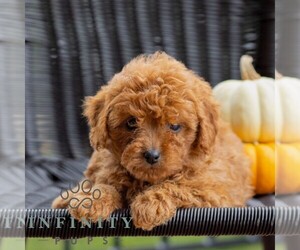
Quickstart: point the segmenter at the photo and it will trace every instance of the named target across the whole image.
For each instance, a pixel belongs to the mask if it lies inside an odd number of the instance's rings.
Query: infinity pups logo
[[[101,195],[101,190],[97,189],[93,189],[93,183],[89,180],[87,179],[79,183],[74,187],[73,188],[69,187],[69,190],[63,191],[65,192],[60,191],[60,195],[62,199],[67,201],[68,203],[68,207],[72,209],[77,209],[81,206],[86,209],[90,209],[91,208],[93,204],[93,200],[97,200],[100,199]],[[82,193],[84,198],[83,199],[77,198],[81,196],[80,195],[76,195],[76,197],[73,195],[81,193]]]

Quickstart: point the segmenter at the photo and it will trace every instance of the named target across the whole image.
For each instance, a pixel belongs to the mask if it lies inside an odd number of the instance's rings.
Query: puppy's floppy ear
[[[193,144],[193,152],[197,155],[202,152],[205,154],[209,154],[215,142],[216,137],[218,132],[219,112],[219,107],[217,103],[213,98],[211,88],[208,83],[207,83],[196,75],[194,75],[194,79],[192,87],[193,92],[196,111],[199,123],[198,124],[196,138]]]
[[[84,109],[83,115],[87,118],[90,129],[90,142],[92,147],[96,150],[100,148],[105,148],[107,141],[108,137],[107,124],[107,119],[109,111],[107,93],[106,89],[102,88],[95,96],[91,97],[86,97],[83,106],[83,111]]]

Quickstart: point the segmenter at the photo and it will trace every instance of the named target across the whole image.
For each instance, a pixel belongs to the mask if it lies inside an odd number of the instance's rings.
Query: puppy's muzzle
[[[158,162],[160,158],[160,153],[159,151],[155,149],[150,149],[152,150],[149,150],[144,153],[144,157],[147,162],[152,165]]]

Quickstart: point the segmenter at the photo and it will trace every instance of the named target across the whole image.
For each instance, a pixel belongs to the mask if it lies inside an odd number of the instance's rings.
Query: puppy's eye
[[[126,123],[126,125],[127,129],[131,131],[136,129],[137,127],[137,121],[135,117],[132,117],[128,119]]]
[[[181,128],[181,125],[177,124],[170,124],[169,126],[170,130],[172,130],[174,132],[179,132]]]

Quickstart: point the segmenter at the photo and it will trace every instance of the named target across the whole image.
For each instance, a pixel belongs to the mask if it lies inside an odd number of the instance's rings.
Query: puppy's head
[[[217,106],[212,98],[210,86],[189,70],[181,63],[163,53],[156,53],[150,56],[141,56],[133,60],[124,67],[122,71],[114,76],[108,85],[104,86],[94,97],[87,98],[84,107],[84,113],[88,120],[90,127],[90,141],[94,149],[107,148],[118,158],[122,166],[128,170],[135,178],[152,183],[156,183],[181,170],[186,162],[195,157],[205,155],[209,153],[214,143],[217,131],[218,115]]]

